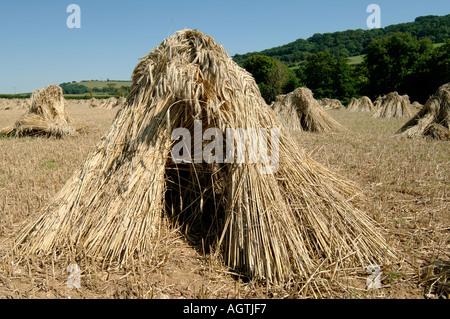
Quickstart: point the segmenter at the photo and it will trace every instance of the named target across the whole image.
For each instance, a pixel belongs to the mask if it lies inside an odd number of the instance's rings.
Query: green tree
[[[445,40],[445,44],[435,49],[432,55],[429,63],[430,67],[430,73],[433,77],[433,80],[431,82],[436,88],[446,83],[450,82],[450,39]]]
[[[114,83],[108,83],[105,89],[105,91],[109,94],[113,95],[117,93],[117,88],[115,86],[117,85]],[[109,79],[108,80],[109,82]]]
[[[303,83],[314,92],[316,98],[320,99],[326,97],[339,99],[345,103],[356,94],[357,83],[357,78],[353,67],[349,66],[345,58],[341,56],[337,57],[334,56],[328,51],[311,55],[299,72]]]
[[[290,66],[296,65],[300,62],[302,62],[311,54],[322,52],[328,50],[334,55],[346,57],[362,55],[367,53],[367,47],[373,40],[377,40],[394,34],[398,32],[408,32],[419,40],[428,38],[435,43],[443,42],[450,37],[450,14],[443,16],[429,16],[419,17],[413,22],[404,23],[368,30],[361,29],[321,34],[315,34],[311,37],[307,39],[298,39],[295,41],[281,46],[257,52],[251,52],[244,54],[236,54],[233,58],[240,66],[249,57],[255,55],[262,55],[274,57]]]
[[[368,87],[369,89],[368,71],[366,66],[363,62],[359,64],[353,65],[351,66],[352,70],[352,74],[354,86],[353,88],[355,93],[354,93],[353,97],[357,97],[358,98],[365,95],[369,95],[369,92]]]
[[[353,97],[357,94],[357,85],[358,85],[356,73],[354,68],[353,68],[347,63],[347,59],[343,57],[338,57],[335,62],[334,68],[332,76],[332,87],[334,91],[334,98],[341,100],[344,103],[346,103]]]
[[[371,91],[371,95],[376,95],[388,93],[392,91],[397,91],[406,90],[408,79],[426,59],[426,58],[432,51],[432,42],[428,39],[419,40],[408,33],[396,33],[391,36],[373,41],[368,47],[368,53],[365,58],[365,63],[368,70],[369,86]]]
[[[257,83],[267,82],[267,80],[271,73],[276,63],[276,59],[272,58],[268,56],[259,55],[255,55],[250,57],[244,61],[243,66],[247,71],[251,73]]]
[[[437,88],[446,83],[450,82],[450,39],[441,46],[434,49],[431,54],[424,55],[417,60],[414,66],[413,72],[408,76],[406,78],[404,84],[404,89],[410,96],[411,100],[416,100],[422,103],[425,103],[429,96],[435,92]]]
[[[86,86],[75,83],[67,83],[69,82],[60,84],[60,86],[62,89],[64,94],[84,94],[88,92],[87,87],[84,87]]]
[[[306,86],[314,92],[316,98],[330,97],[334,96],[335,92],[333,88],[333,74],[335,67],[336,62],[334,58],[329,51],[312,54],[307,60],[303,70],[304,70],[304,81]]]
[[[261,55],[254,55],[245,60],[243,64],[244,68],[253,75],[254,78],[259,87],[262,96],[268,104],[275,100],[276,96],[280,94],[284,94],[294,90],[299,84],[298,80],[294,72],[283,63],[279,61],[275,58]]]
[[[125,97],[127,95],[128,91],[127,87],[123,86],[122,86],[117,90],[117,94],[122,97]]]

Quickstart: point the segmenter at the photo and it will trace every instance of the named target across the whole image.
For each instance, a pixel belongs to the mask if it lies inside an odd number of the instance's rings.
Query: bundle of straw
[[[116,102],[114,106],[113,104],[113,108],[121,108],[126,102],[126,98],[124,97],[120,97]]]
[[[318,101],[314,98],[311,90],[305,87],[301,87],[286,95],[279,96],[272,107],[279,114],[281,114],[281,118],[286,120],[287,123],[294,123],[288,126],[292,129],[297,130],[301,130],[313,132],[332,132],[346,130],[343,126],[335,120],[322,109]],[[295,111],[297,114],[297,119],[294,115]],[[300,126],[297,123],[299,122]]]
[[[417,101],[416,101],[411,104],[411,108],[414,114],[415,114],[423,108],[423,105],[421,104]]]
[[[104,101],[104,103],[100,106],[105,109],[110,110],[115,107],[118,101],[115,97],[111,97]]]
[[[65,100],[63,96],[62,88],[57,85],[51,85],[41,90],[34,91],[31,97],[31,104],[28,113],[24,114],[15,124],[14,127],[6,128],[0,131],[0,135],[14,136],[19,137],[34,135],[41,135],[61,137],[68,135],[73,135],[84,130],[82,127],[73,125],[70,121],[65,111]]]
[[[354,98],[350,100],[347,106],[347,110],[354,112],[375,112],[376,110],[372,102],[369,97],[365,96],[362,97],[358,99]]]
[[[100,261],[125,263],[133,258],[148,258],[167,217],[182,228],[188,238],[202,237],[234,269],[255,278],[264,278],[271,282],[283,282],[312,274],[321,267],[333,264],[337,271],[349,260],[361,264],[388,262],[393,256],[374,221],[353,205],[361,194],[356,185],[320,165],[300,151],[292,136],[282,129],[279,141],[279,168],[270,175],[262,170],[263,163],[218,163],[196,162],[176,163],[170,155],[176,142],[170,138],[174,128],[184,128],[195,134],[195,121],[201,121],[203,132],[210,128],[216,128],[223,132],[228,128],[279,128],[280,124],[272,110],[266,105],[252,76],[236,64],[213,38],[195,30],[183,30],[168,39],[143,58],[134,70],[132,88],[126,104],[119,110],[109,131],[79,169],[42,211],[19,232],[15,242],[25,254],[43,254],[70,250],[88,255]],[[271,152],[275,144],[270,140]]]
[[[103,103],[101,99],[93,98],[92,97],[89,101],[90,108],[91,107],[95,108],[97,107],[101,107]]]
[[[410,118],[414,115],[414,111],[411,109],[411,105],[408,94],[401,96],[396,92],[392,92],[384,96],[378,98],[375,104],[376,112],[373,116],[375,118],[398,118],[405,117]]]
[[[445,140],[450,140],[450,83],[447,83],[438,88],[435,94],[431,96],[421,110],[402,127],[396,134],[402,134],[410,138],[428,136],[436,139]]]
[[[336,99],[324,98],[318,101],[322,108],[327,109],[342,109],[343,107],[343,106],[340,100]]]
[[[279,121],[283,124],[284,128],[293,131],[303,131],[300,121],[299,115],[295,106],[291,104],[286,105],[281,102],[285,99],[285,95],[279,95],[274,102],[270,106],[276,115]]]

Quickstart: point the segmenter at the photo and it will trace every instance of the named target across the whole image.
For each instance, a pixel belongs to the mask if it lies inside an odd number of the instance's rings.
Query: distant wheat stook
[[[392,92],[384,96],[378,98],[375,102],[375,106],[376,112],[373,116],[375,118],[404,118],[402,117],[410,118],[414,115],[414,111],[411,105],[410,100],[408,95],[401,96],[396,92]]]
[[[344,107],[341,102],[341,101],[337,99],[324,98],[318,101],[321,106],[325,109],[341,109]]]
[[[322,166],[303,153],[290,133],[282,128],[279,143],[279,169],[273,174],[262,174],[261,163],[174,163],[170,155],[175,142],[170,135],[175,128],[184,128],[194,133],[194,120],[202,121],[203,129],[216,128],[224,132],[229,128],[276,128],[281,126],[275,114],[264,101],[252,76],[236,64],[213,38],[195,30],[183,30],[165,40],[138,63],[132,75],[133,83],[127,101],[117,114],[109,130],[57,195],[19,231],[14,241],[19,252],[39,255],[73,253],[87,255],[103,263],[126,263],[133,259],[146,259],[154,247],[154,241],[167,224],[179,227],[191,243],[202,238],[217,253],[222,254],[224,262],[234,270],[256,279],[264,279],[276,283],[307,277],[328,266],[337,271],[351,262],[358,265],[389,263],[395,257],[383,238],[377,224],[354,205],[363,197],[355,184]]]
[[[86,128],[73,124],[65,112],[65,106],[66,102],[64,98],[62,88],[57,85],[50,85],[42,90],[35,90],[31,97],[31,104],[28,112],[18,119],[14,126],[0,130],[0,135],[20,137],[27,136],[36,136],[40,135],[62,137],[62,136],[73,135],[82,131]]]
[[[369,97],[365,96],[362,97],[358,99],[356,98],[352,98],[349,102],[347,106],[347,110],[354,112],[368,112],[372,113],[377,111],[376,110],[372,102]]]
[[[345,128],[324,111],[318,101],[314,98],[311,90],[305,87],[301,87],[288,94],[278,96],[272,107],[283,125],[292,130],[315,132],[335,132],[345,130]]]

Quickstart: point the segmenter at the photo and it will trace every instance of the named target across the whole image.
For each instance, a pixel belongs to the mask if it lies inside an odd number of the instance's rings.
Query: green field
[[[359,56],[355,56],[347,58],[348,64],[353,65],[362,63],[365,55],[357,55]]]
[[[92,89],[96,87],[100,89],[105,88],[112,85],[117,88],[124,86],[126,87],[130,87],[132,83],[131,79],[130,81],[85,81],[77,82],[76,84],[82,85],[87,87],[88,89]]]
[[[92,95],[92,96],[89,94],[64,94],[64,98],[67,99],[74,100],[83,99],[91,99],[93,96],[93,98],[102,99],[107,99],[113,96],[114,95],[110,95],[102,93],[95,93],[95,91]]]
[[[363,62],[364,58],[365,55],[357,55],[359,56],[355,56],[347,58],[348,64],[352,65],[359,64]],[[445,44],[443,43],[436,43],[432,45],[434,46],[432,47],[436,48],[441,46]]]
[[[347,58],[347,62],[349,65],[353,65],[360,64],[362,63],[365,55],[357,55],[359,56],[355,56]],[[300,67],[299,65],[291,67],[290,68],[291,70],[296,71],[296,70],[301,68]]]

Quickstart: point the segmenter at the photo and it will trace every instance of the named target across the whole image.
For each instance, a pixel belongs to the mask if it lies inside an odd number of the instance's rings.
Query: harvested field
[[[234,273],[279,287],[294,282],[303,292],[317,273],[323,274],[316,278],[318,286],[328,290],[327,268],[338,274],[351,266],[365,267],[375,263],[390,265],[397,260],[395,251],[384,240],[381,228],[357,205],[364,199],[357,185],[319,164],[304,153],[288,130],[281,130],[275,115],[265,103],[253,78],[235,63],[213,38],[195,30],[182,30],[163,42],[140,61],[133,72],[133,85],[126,104],[118,112],[110,128],[82,165],[36,217],[30,218],[15,237],[12,255],[24,260],[53,258],[90,259],[105,268],[120,268],[144,262],[160,262],[161,244],[167,242],[166,234],[174,232],[169,223],[184,230],[185,239],[192,245],[206,246],[214,256],[220,256]],[[190,159],[192,143],[182,140],[186,148],[182,160],[172,152],[179,154],[179,143],[174,144],[174,134],[179,128],[196,135],[198,122],[202,123],[206,133],[219,130],[226,131],[227,143],[235,134],[231,129],[246,129],[269,128],[271,132],[270,150],[275,159],[269,168],[263,144],[259,154],[252,151],[260,143],[251,136],[238,147],[238,153],[249,146],[248,158],[243,163],[227,145],[227,162],[219,157],[224,145],[217,140],[216,159],[204,148],[204,162]],[[309,102],[315,102],[317,111],[321,111],[309,90],[296,89],[291,101],[302,111],[302,123],[315,131],[334,120],[325,113],[317,119]],[[194,150],[203,141],[194,138]],[[194,151],[194,158],[201,153]]]
[[[349,130],[341,132],[322,134],[303,132],[294,133],[300,148],[304,148],[313,159],[359,184],[368,198],[364,208],[386,231],[386,239],[395,247],[400,258],[399,262],[382,269],[381,288],[367,291],[365,287],[367,275],[363,268],[355,267],[334,275],[331,268],[328,289],[301,289],[301,284],[288,286],[283,289],[267,286],[260,282],[243,280],[224,265],[222,261],[207,253],[207,247],[194,247],[187,243],[180,232],[169,233],[161,240],[157,262],[138,264],[117,270],[100,269],[88,258],[76,261],[81,267],[81,289],[69,289],[66,284],[68,274],[66,270],[71,260],[53,258],[49,264],[35,258],[22,265],[9,254],[9,240],[17,231],[20,224],[30,216],[35,216],[48,200],[54,196],[83,161],[109,127],[117,111],[68,103],[66,111],[75,121],[86,123],[91,129],[89,134],[59,140],[54,138],[0,138],[0,248],[1,252],[0,275],[0,298],[273,298],[434,298],[439,290],[438,272],[428,272],[441,264],[444,273],[448,264],[450,223],[448,216],[450,205],[449,185],[450,167],[449,141],[410,139],[394,134],[405,122],[401,119],[386,119],[382,121],[372,118],[370,113],[354,113],[343,110],[327,110],[328,114]],[[0,110],[0,127],[11,125],[24,110]]]

